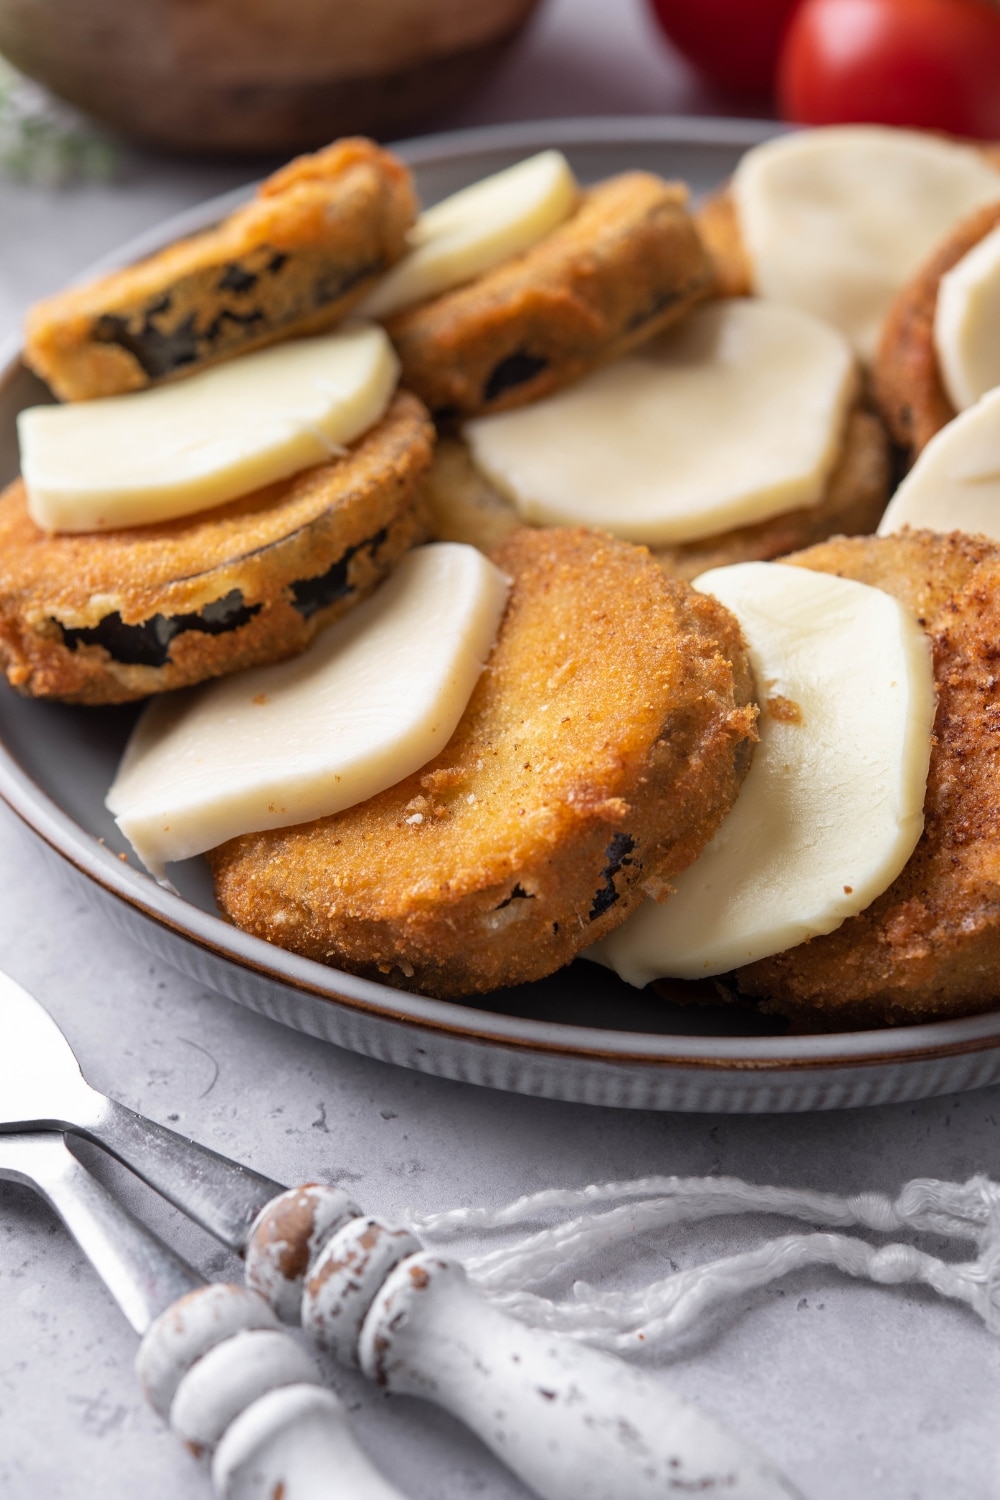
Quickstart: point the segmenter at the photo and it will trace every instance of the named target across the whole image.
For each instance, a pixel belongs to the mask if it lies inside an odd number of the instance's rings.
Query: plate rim
[[[959,1056],[988,1050],[1000,1044],[1000,1011],[893,1028],[773,1037],[737,1037],[621,1031],[484,1011],[471,1004],[420,996],[329,968],[245,933],[169,891],[101,845],[42,789],[0,738],[0,798],[47,847],[105,893],[176,937],[235,967],[312,999],[429,1033],[547,1058],[557,1057],[591,1064],[628,1065],[650,1070],[681,1067],[708,1074],[811,1073],[818,1069],[871,1068]],[[772,136],[782,128],[773,121],[665,115],[519,121],[415,137],[392,146],[412,167],[427,167],[485,151],[581,145],[713,145],[746,148]],[[251,182],[171,216],[103,256],[74,280],[83,280],[139,258],[178,237],[203,228],[247,198],[255,186]],[[0,343],[0,395],[22,368],[17,335]]]

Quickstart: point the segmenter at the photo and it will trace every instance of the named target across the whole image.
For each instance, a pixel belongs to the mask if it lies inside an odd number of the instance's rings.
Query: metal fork
[[[56,1133],[0,1135],[0,1178],[31,1186],[43,1195],[64,1223],[141,1339],[137,1369],[149,1401],[191,1448],[199,1454],[213,1453],[212,1477],[219,1500],[270,1500],[278,1493],[286,1500],[403,1500],[402,1494],[379,1473],[353,1439],[341,1401],[323,1386],[313,1360],[283,1328],[262,1296],[242,1286],[206,1282],[96,1182]]]
[[[660,1500],[666,1492],[724,1489],[730,1500],[787,1500],[798,1493],[764,1456],[675,1393],[615,1357],[525,1327],[486,1302],[467,1282],[460,1264],[427,1251],[410,1231],[365,1215],[340,1187],[311,1183],[290,1190],[97,1094],[84,1080],[68,1043],[41,1005],[9,977],[0,975],[0,1029],[8,1045],[0,1064],[0,1131],[44,1127],[76,1132],[105,1148],[181,1210],[246,1259],[246,1280],[287,1321],[301,1322],[324,1347],[392,1391],[430,1398],[463,1421],[544,1500]]]

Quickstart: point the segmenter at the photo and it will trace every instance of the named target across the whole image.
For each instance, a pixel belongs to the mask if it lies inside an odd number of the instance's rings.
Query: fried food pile
[[[548,976],[621,924],[646,896],[669,901],[673,882],[717,837],[752,762],[759,705],[796,712],[771,681],[757,681],[738,618],[690,582],[720,565],[778,561],[885,589],[910,609],[929,639],[938,701],[921,841],[891,887],[835,929],[728,975],[731,992],[808,1030],[889,1025],[984,1011],[997,1003],[1000,935],[1000,543],[951,528],[874,537],[896,477],[955,415],[940,364],[935,318],[942,280],[1000,226],[1000,154],[929,136],[854,128],[765,142],[710,199],[690,210],[686,186],[637,171],[581,187],[561,158],[563,201],[518,202],[508,173],[475,185],[475,214],[459,194],[422,217],[406,166],[370,141],[343,141],[280,170],[223,223],[121,271],[47,299],[29,316],[25,358],[61,401],[140,400],[259,347],[326,331],[368,298],[390,366],[382,406],[298,471],[192,514],[111,531],[51,531],[32,509],[31,466],[0,495],[0,661],[13,688],[34,696],[99,705],[136,699],[299,655],[318,633],[377,588],[407,550],[430,538],[464,543],[490,555],[513,586],[498,638],[452,738],[432,762],[363,803],[298,826],[250,830],[208,854],[220,910],[242,929],[317,961],[431,996],[470,996]],[[672,443],[641,370],[657,364],[703,402]],[[437,289],[377,311],[390,267],[400,287],[427,251]],[[575,393],[601,391],[619,389],[588,427],[597,448],[583,444]],[[547,469],[572,447],[580,455],[568,511]],[[677,483],[646,531],[644,463],[653,483]],[[899,162],[905,233],[890,232]],[[979,347],[958,332],[950,347],[974,364]],[[746,327],[770,320],[759,361]],[[816,376],[809,336],[830,347]],[[745,393],[759,385],[770,403],[763,417]],[[922,642],[925,678],[922,746],[932,706]],[[688,514],[671,511],[677,495],[694,496]],[[726,454],[728,428],[744,437]]]

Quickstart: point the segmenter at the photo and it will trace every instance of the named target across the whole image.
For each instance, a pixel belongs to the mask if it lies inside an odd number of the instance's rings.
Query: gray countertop
[[[963,1179],[996,1168],[1000,1090],[847,1113],[738,1118],[599,1110],[492,1092],[399,1070],[295,1034],[197,987],[119,936],[91,905],[87,890],[5,811],[0,812],[1,965],[47,1004],[70,1037],[94,1085],[282,1181],[325,1177],[345,1183],[366,1208],[389,1215],[471,1203],[497,1204],[538,1188],[659,1174],[724,1174],[840,1192],[895,1191],[912,1176]],[[995,1493],[1000,1477],[996,1416],[1000,1394],[1000,1343],[966,1310],[910,1288],[878,1288],[815,1270],[746,1296],[653,1366],[659,1378],[700,1400],[771,1454],[811,1499],[969,1500]],[[0,1184],[0,1493],[8,1500],[142,1495],[147,1500],[195,1500],[210,1493],[206,1474],[144,1405],[131,1371],[136,1339],[48,1209],[25,1189]],[[639,7],[552,0],[520,47],[475,103],[442,123],[451,126],[543,115],[709,111],[714,103],[655,39]],[[135,154],[118,184],[50,191],[0,181],[0,335],[13,332],[27,304],[139,230],[255,174],[252,167],[187,165]],[[474,1439],[432,1408],[381,1394],[349,1374],[330,1372],[354,1412],[361,1437],[406,1492],[423,1500],[506,1500],[526,1493]],[[688,1229],[667,1240],[630,1245],[619,1279],[756,1243],[782,1226],[749,1220]],[[209,1240],[120,1171],[90,1154],[96,1170],[209,1277],[235,1275],[238,1267]]]

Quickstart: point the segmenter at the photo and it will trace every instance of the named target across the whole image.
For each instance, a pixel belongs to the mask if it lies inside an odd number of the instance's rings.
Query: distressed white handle
[[[730,1500],[787,1500],[800,1494],[762,1454],[656,1380],[610,1355],[523,1326],[481,1299],[458,1264],[425,1252],[402,1261],[389,1276],[365,1319],[359,1342],[360,1364],[369,1377],[392,1391],[426,1397],[457,1415],[539,1495],[552,1500],[659,1500],[668,1495],[719,1494]]]
[[[311,1259],[301,1306],[303,1326],[344,1361],[358,1363],[369,1378],[393,1391],[427,1398],[459,1417],[544,1500],[660,1500],[671,1494],[724,1494],[727,1500],[789,1500],[799,1493],[762,1454],[654,1379],[617,1358],[524,1326],[491,1305],[469,1284],[460,1265],[423,1249],[412,1233],[372,1218],[355,1218],[336,1231]]]
[[[333,1393],[310,1383],[280,1387],[261,1397],[232,1423],[219,1443],[212,1464],[213,1481],[220,1500],[329,1500],[403,1500],[402,1494],[375,1469],[350,1433],[343,1404]]]
[[[342,1402],[323,1387],[311,1356],[281,1326],[262,1296],[243,1287],[212,1284],[191,1292],[168,1308],[145,1333],[137,1360],[137,1371],[150,1401],[195,1454],[214,1452],[212,1475],[220,1500],[367,1500],[404,1500],[403,1494],[380,1474],[353,1438]]]

